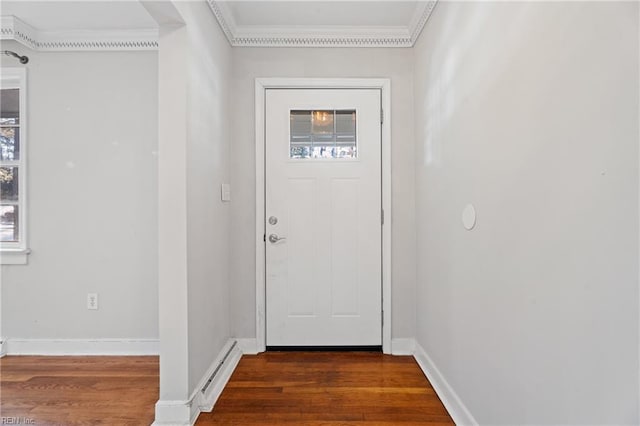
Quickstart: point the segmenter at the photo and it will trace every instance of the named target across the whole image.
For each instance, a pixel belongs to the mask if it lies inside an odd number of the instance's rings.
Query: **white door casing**
[[[380,89],[269,89],[266,94],[266,189],[265,194],[266,230],[266,268],[267,346],[378,346],[382,344],[381,206],[381,150]],[[311,111],[316,111],[317,124],[323,126],[323,138],[339,122],[356,131],[357,158],[290,158],[290,141],[291,111],[300,111],[303,130],[311,121]],[[341,111],[335,121],[332,114],[334,110]],[[335,148],[324,149],[325,156]],[[338,137],[350,139],[348,133]]]
[[[322,78],[259,78],[255,80],[256,180],[256,270],[256,329],[255,350],[259,352],[264,351],[266,346],[266,284],[265,221],[265,97],[267,89],[291,89],[295,88],[306,89],[379,89],[381,93],[381,102],[384,113],[384,120],[381,127],[382,183],[382,206],[384,210],[384,225],[382,229],[382,345],[384,353],[391,353],[391,224],[392,220],[391,199],[391,111],[390,80],[377,78],[326,79]]]

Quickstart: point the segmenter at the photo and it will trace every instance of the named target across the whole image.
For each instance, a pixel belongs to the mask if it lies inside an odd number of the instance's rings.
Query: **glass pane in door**
[[[356,110],[291,110],[290,115],[290,159],[316,159],[325,158],[329,159],[344,158],[357,158],[356,115]]]

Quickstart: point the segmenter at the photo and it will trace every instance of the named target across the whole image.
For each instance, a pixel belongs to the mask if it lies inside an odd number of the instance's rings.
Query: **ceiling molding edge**
[[[0,21],[0,40],[14,40],[33,50],[40,51],[127,51],[158,50],[158,30],[118,30],[96,31],[91,30],[77,31],[42,32],[31,26],[14,16],[1,16]]]
[[[404,36],[377,36],[373,35],[363,36],[353,36],[317,35],[311,36],[303,34],[292,36],[246,36],[233,38],[233,47],[370,47],[374,48],[383,47],[411,47],[412,45],[410,37]]]
[[[419,20],[410,28],[411,40],[411,44],[412,46],[416,43],[433,11],[436,5],[438,0],[429,0],[426,4],[422,13]]]
[[[242,31],[242,35],[238,35],[241,31],[232,20],[231,16],[217,0],[207,0],[210,9],[231,46],[236,47],[370,47],[374,48],[381,47],[406,48],[413,47],[427,22],[438,0],[431,0],[426,2],[418,19],[414,20],[408,29],[393,30],[372,28],[366,29],[351,30],[339,35],[335,33],[335,28],[330,28],[324,31],[320,31],[316,28],[310,35],[310,31],[297,33],[265,31]]]
[[[234,37],[233,33],[224,17],[219,5],[216,1],[212,0],[207,0],[207,5],[208,3],[210,9],[217,21],[220,27],[225,35],[231,46],[234,46]]]

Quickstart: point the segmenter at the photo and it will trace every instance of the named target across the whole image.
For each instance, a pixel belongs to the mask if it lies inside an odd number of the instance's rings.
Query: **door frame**
[[[382,207],[384,211],[384,222],[382,228],[382,345],[384,353],[391,354],[391,348],[391,226],[392,220],[391,197],[391,83],[390,79],[380,78],[256,78],[255,83],[255,125],[256,191],[256,240],[256,336],[257,352],[266,351],[266,249],[264,239],[265,231],[265,145],[266,141],[265,126],[266,103],[265,105],[266,89],[381,89],[381,106],[384,113],[381,127]]]

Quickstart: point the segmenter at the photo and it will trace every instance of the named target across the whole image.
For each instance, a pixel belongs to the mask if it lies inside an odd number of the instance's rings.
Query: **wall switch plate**
[[[221,187],[221,197],[222,201],[231,201],[231,191],[230,184],[222,184]]]
[[[87,309],[92,310],[97,310],[98,308],[98,294],[96,293],[88,293],[87,296]]]

